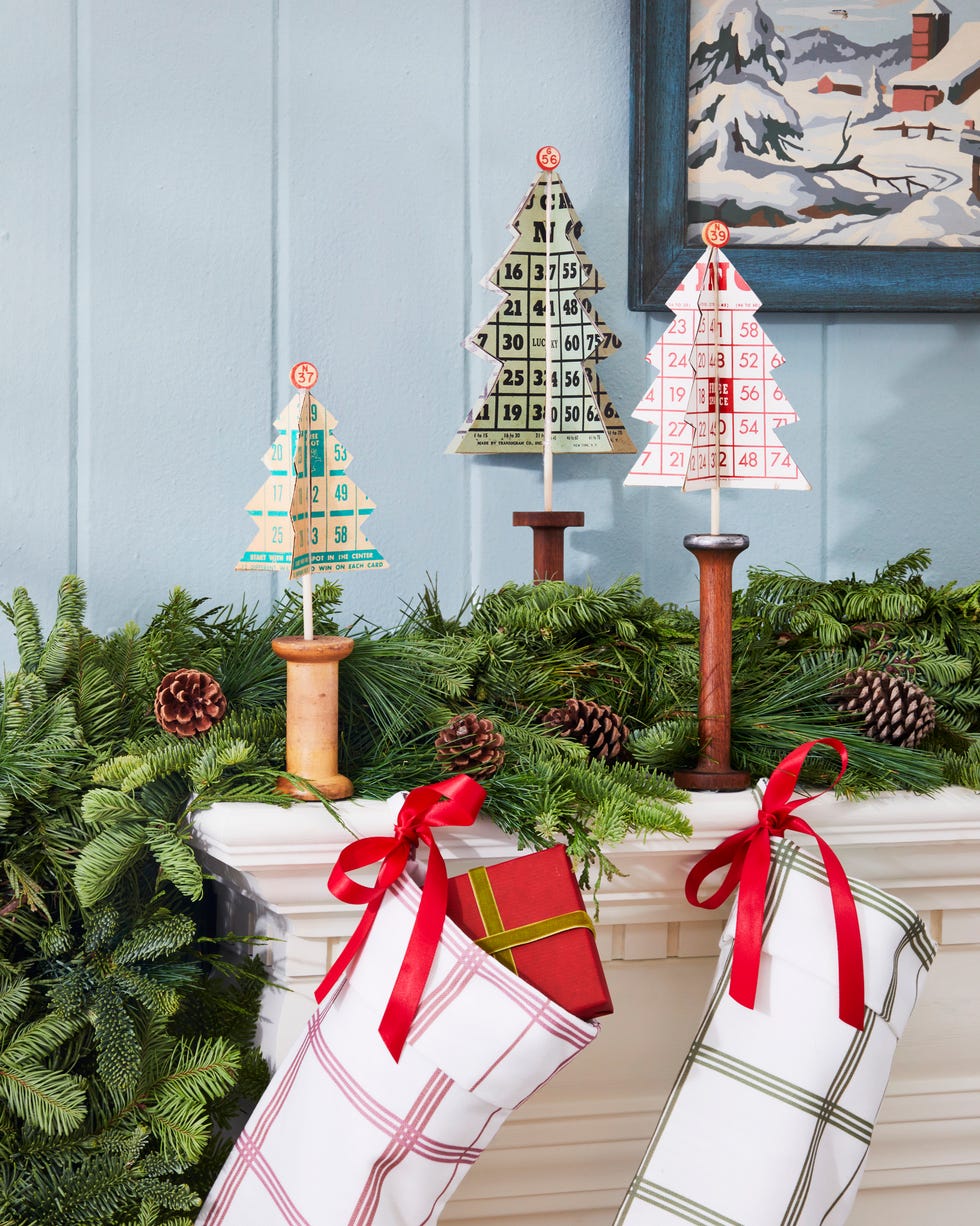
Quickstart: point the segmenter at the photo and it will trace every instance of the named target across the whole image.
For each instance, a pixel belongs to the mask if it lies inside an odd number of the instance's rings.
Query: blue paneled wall
[[[626,309],[629,110],[628,0],[366,0],[359,4],[319,0],[3,0],[0,4],[0,495],[0,598],[25,583],[49,617],[59,576],[75,570],[87,581],[94,629],[147,618],[174,584],[218,600],[269,602],[282,580],[233,570],[252,533],[244,505],[265,476],[260,461],[296,359],[319,364],[322,393],[354,458],[348,473],[378,505],[368,533],[392,567],[346,578],[346,610],[386,623],[432,574],[450,604],[472,590],[530,576],[530,533],[510,525],[511,510],[541,507],[541,475],[535,459],[446,457],[443,450],[482,386],[489,368],[460,344],[495,301],[478,283],[510,241],[506,224],[534,176],[533,151],[546,142],[562,149],[562,177],[585,227],[583,242],[610,285],[597,304],[624,344],[601,373],[638,446],[649,433],[628,415],[651,381],[644,356],[670,318]],[[935,579],[980,577],[976,499],[980,333],[975,315],[762,315],[764,326],[787,358],[779,380],[801,419],[782,438],[814,485],[812,494],[747,492],[723,497],[723,528],[752,538],[743,565],[796,566],[816,575],[863,573],[919,544],[933,549]],[[635,571],[659,599],[695,600],[697,571],[680,538],[708,527],[707,499],[673,490],[623,489],[629,458],[556,458],[556,508],[586,510],[586,528],[567,534],[566,577],[601,584]]]

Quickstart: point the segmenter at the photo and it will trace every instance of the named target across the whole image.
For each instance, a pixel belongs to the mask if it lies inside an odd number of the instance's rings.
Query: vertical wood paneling
[[[869,577],[877,567],[923,545],[932,551],[931,581],[974,582],[980,573],[977,482],[980,435],[976,371],[980,368],[980,330],[974,317],[917,316],[898,325],[886,315],[838,322],[830,328],[828,351],[828,471],[831,475],[828,527],[828,571]]]
[[[531,533],[511,527],[511,511],[541,506],[538,459],[445,457],[443,450],[484,384],[490,367],[460,346],[494,303],[478,282],[509,244],[507,224],[535,173],[534,151],[545,142],[562,149],[562,175],[585,227],[583,241],[610,285],[596,303],[624,344],[601,373],[638,447],[650,436],[629,414],[652,379],[643,357],[670,318],[627,311],[629,40],[627,1],[432,0],[414,7],[387,0],[344,6],[336,0],[78,0],[0,6],[0,405],[6,446],[0,452],[0,598],[25,582],[49,617],[59,576],[75,566],[89,584],[95,629],[147,617],[175,583],[213,599],[265,601],[277,583],[233,569],[251,534],[243,506],[265,476],[260,460],[294,360],[308,356],[322,367],[322,389],[354,457],[349,475],[379,504],[368,534],[392,562],[391,570],[344,577],[346,608],[385,624],[436,573],[448,605],[472,589],[530,577]],[[932,548],[936,579],[975,579],[976,372],[980,349],[975,317],[778,315],[763,311],[759,318],[787,359],[779,380],[801,419],[782,438],[815,487],[812,494],[724,493],[723,527],[752,538],[738,565],[797,566],[813,574],[863,573],[921,543]],[[556,507],[586,510],[586,528],[568,533],[567,577],[604,584],[634,571],[657,598],[690,602],[697,596],[696,567],[680,538],[707,526],[707,499],[675,490],[623,489],[630,458],[558,457]],[[0,656],[12,663],[9,634],[0,628]]]
[[[338,435],[354,456],[347,474],[379,507],[366,524],[367,536],[389,561],[390,570],[342,574],[346,609],[385,622],[398,615],[402,601],[422,588],[427,572],[438,576],[448,605],[465,591],[468,543],[463,526],[464,469],[442,453],[461,414],[460,294],[463,283],[463,6],[456,0],[431,0],[422,6],[379,0],[367,6],[299,0],[282,4],[283,134],[281,150],[281,369],[306,356],[321,368],[321,393],[338,422]]]
[[[101,626],[148,614],[175,584],[215,598],[232,598],[243,586],[233,567],[251,535],[244,504],[266,475],[258,459],[271,433],[269,396],[273,5],[267,0],[231,0],[203,5],[192,0],[91,0],[79,6],[79,567],[91,586],[94,623]]]
[[[9,599],[13,587],[26,585],[49,625],[59,578],[74,566],[74,481],[72,447],[74,431],[74,338],[71,315],[73,268],[73,44],[72,7],[68,2],[48,3],[43,8],[7,2],[0,6],[0,193],[0,518],[0,598]],[[17,661],[12,637],[4,620],[0,625],[0,659],[11,666]]]

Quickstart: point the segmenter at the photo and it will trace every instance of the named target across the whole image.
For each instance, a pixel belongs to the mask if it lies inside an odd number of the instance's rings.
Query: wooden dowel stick
[[[720,309],[719,252],[717,247],[713,247],[710,258],[711,262],[713,286],[713,334],[715,346],[715,357],[713,379],[715,404],[714,409],[715,443],[714,451],[715,459],[715,472],[714,483],[711,490],[711,535],[720,535],[721,441],[721,392],[719,356],[722,351],[720,343]]]
[[[552,355],[551,284],[550,277],[553,177],[550,169],[547,174],[545,233],[545,413],[543,440],[544,511],[552,512],[553,502],[552,397],[553,359]]]
[[[312,576],[309,572],[301,576],[303,615],[303,636],[305,640],[312,640],[314,636],[313,625],[312,582]]]

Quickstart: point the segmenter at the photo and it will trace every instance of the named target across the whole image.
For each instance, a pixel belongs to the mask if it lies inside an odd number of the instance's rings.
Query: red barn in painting
[[[950,11],[937,0],[923,0],[912,12],[913,27],[911,68],[891,79],[892,109],[896,111],[928,111],[947,99],[954,104],[962,103],[980,88],[980,22],[966,22],[950,37]]]
[[[925,0],[912,11],[912,27],[911,68],[915,69],[936,56],[949,41],[950,11],[936,0]]]
[[[840,92],[860,96],[863,91],[860,83],[844,80],[835,80],[825,73],[817,82],[816,91],[819,95],[834,92]]]

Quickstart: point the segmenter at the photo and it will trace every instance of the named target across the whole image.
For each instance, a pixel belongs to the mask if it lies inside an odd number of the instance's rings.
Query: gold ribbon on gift
[[[594,934],[595,928],[588,914],[581,909],[506,930],[501,918],[486,868],[478,867],[469,873],[475,901],[487,935],[474,941],[481,948],[517,974],[517,966],[511,948],[534,942],[555,934],[577,928],[587,928]]]

